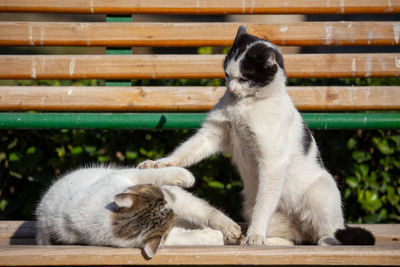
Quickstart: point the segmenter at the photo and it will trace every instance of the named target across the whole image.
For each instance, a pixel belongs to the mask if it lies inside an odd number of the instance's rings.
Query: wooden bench
[[[132,46],[166,47],[231,46],[238,26],[244,23],[201,22],[195,23],[163,23],[135,22],[135,14],[206,15],[247,14],[400,14],[400,0],[206,0],[107,0],[36,0],[0,0],[0,12],[108,14],[107,22],[0,22],[0,46],[94,46],[107,47],[106,55],[0,55],[0,79],[107,79],[106,86],[0,86],[0,129],[15,129],[94,128],[101,129],[154,129],[199,128],[209,110],[223,94],[226,88],[212,86],[194,87],[186,86],[132,87],[129,79],[223,78],[222,55],[173,54],[141,55],[130,54]],[[377,245],[373,247],[331,247],[301,246],[285,248],[226,246],[216,247],[165,247],[150,261],[144,260],[138,249],[123,249],[84,246],[51,246],[43,247],[34,245],[35,226],[33,221],[0,221],[0,265],[175,265],[360,265],[400,265],[400,224],[363,225],[377,237]],[[311,129],[400,129],[400,86],[302,86],[288,87],[288,91]],[[280,46],[375,46],[400,47],[400,21],[347,21],[342,22],[306,22],[259,24],[247,23],[250,33],[266,38]],[[284,54],[289,78],[329,78],[400,77],[400,53],[352,53],[348,54]]]

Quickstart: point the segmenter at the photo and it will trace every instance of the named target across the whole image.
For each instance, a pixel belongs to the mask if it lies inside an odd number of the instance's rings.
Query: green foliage
[[[400,221],[400,131],[385,131],[367,132],[359,131],[357,138],[353,137],[348,140],[347,146],[352,158],[352,173],[345,178],[348,186],[344,192],[345,199],[350,203],[352,211],[350,219],[357,222],[362,221],[373,223],[392,221]]]
[[[56,177],[69,170],[93,164],[111,164],[122,166],[131,167],[148,158],[153,159],[165,156],[166,152],[170,152],[183,140],[188,138],[194,133],[188,130],[172,131],[117,131],[67,130],[49,131],[45,130],[23,131],[0,131],[0,178],[0,219],[32,219],[35,205],[39,200],[40,196]],[[193,191],[198,195],[208,200],[223,209],[229,209],[232,216],[239,219],[240,215],[238,194],[241,189],[241,184],[227,158],[221,157],[213,157],[200,163],[191,169],[198,179]]]
[[[184,140],[194,133],[188,130],[170,131],[132,131],[80,130],[35,130],[33,131],[0,131],[0,219],[32,219],[34,207],[42,193],[57,176],[71,169],[92,164],[112,164],[131,167],[146,159],[153,159],[165,156]],[[314,134],[321,149],[323,159],[327,167],[337,178],[342,192],[346,217],[348,221],[373,223],[380,222],[400,222],[400,131],[319,131]],[[230,162],[229,155],[215,156],[201,162],[190,169],[198,179],[192,190],[195,194],[209,201],[226,212],[236,220],[243,220],[240,214],[241,204],[240,192],[242,188],[242,184]]]

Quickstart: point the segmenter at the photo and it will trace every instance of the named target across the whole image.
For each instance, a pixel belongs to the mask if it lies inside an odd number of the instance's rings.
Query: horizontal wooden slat
[[[100,55],[80,56],[76,55],[60,56],[56,55],[46,56],[23,56],[5,55],[0,57],[0,79],[87,79],[91,78],[102,79],[126,79],[137,78],[150,79],[173,78],[224,78],[224,73],[222,67],[223,55]],[[390,54],[296,54],[284,56],[287,73],[289,77],[303,78],[370,77],[398,77],[400,73],[400,53]]]
[[[294,13],[305,14],[351,14],[374,13],[400,13],[400,0],[394,0],[300,0],[217,0],[171,0],[167,1],[163,0],[72,0],[65,1],[52,0],[0,0],[0,12],[46,12],[69,13],[94,13],[117,14],[145,13],[162,14],[269,14],[273,13],[280,14],[290,14]]]
[[[21,86],[1,86],[0,91],[0,111],[22,111],[26,110],[47,111],[207,111],[211,109],[225,92],[225,87],[108,87],[83,87],[79,86],[73,87]],[[384,110],[400,110],[400,86],[383,86],[381,87],[287,87],[288,91],[298,109],[305,111]]]
[[[240,23],[58,23],[36,22],[0,22],[0,45],[29,45],[41,46],[53,45],[76,46],[120,46],[124,47],[135,46],[227,46],[231,45]],[[297,23],[273,24],[247,24],[250,33],[269,40],[278,45],[316,46],[345,45],[399,45],[400,22],[301,22]]]
[[[167,247],[161,248],[153,259],[149,260],[144,259],[139,249],[84,246],[45,246],[21,245],[17,246],[0,246],[0,265],[9,266],[68,265],[184,265],[307,265],[390,265],[395,266],[400,264],[400,258],[399,247],[392,246],[372,247],[323,247],[309,246],[287,247],[246,247],[242,246],[188,247]]]

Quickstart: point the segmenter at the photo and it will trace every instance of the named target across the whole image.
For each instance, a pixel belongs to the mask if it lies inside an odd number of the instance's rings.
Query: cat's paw
[[[155,161],[151,160],[146,160],[140,163],[140,164],[136,167],[140,169],[159,168],[175,166],[175,164],[170,160],[166,158],[162,159],[160,159]]]
[[[224,240],[226,244],[239,244],[241,239],[243,237],[240,226],[237,224],[233,222],[229,225],[225,225],[227,226],[223,229],[222,230],[224,236]]]
[[[256,234],[252,235],[248,235],[244,240],[244,242],[242,242],[242,245],[249,246],[266,245],[267,245],[267,238],[264,237],[260,235]]]
[[[195,178],[192,173],[187,170],[183,168],[177,167],[168,167],[170,168],[165,168],[166,174],[171,177],[169,183],[169,185],[175,185],[183,187],[188,188],[193,186],[195,182]]]
[[[222,213],[218,211],[215,211],[211,213],[210,217],[212,218],[208,221],[210,221],[210,225],[211,227],[220,231],[223,233],[224,239],[225,244],[239,244],[242,237],[241,227],[228,217]]]

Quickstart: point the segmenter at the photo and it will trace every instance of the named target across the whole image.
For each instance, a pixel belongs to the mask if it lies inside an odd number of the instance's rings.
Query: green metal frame
[[[190,129],[199,128],[206,117],[207,113],[31,113],[5,112],[0,114],[0,129],[62,129],[66,128],[95,129],[179,129],[188,128]],[[400,113],[386,113],[303,113],[302,116],[311,129],[400,129]]]
[[[132,16],[130,15],[107,15],[106,20],[106,22],[111,23],[116,23],[114,22],[122,23],[120,22],[127,23],[132,22]],[[113,47],[111,48],[106,48],[106,55],[131,55],[132,53],[132,49],[131,47],[127,47],[117,48]],[[113,80],[111,81],[106,81],[105,84],[107,86],[131,86],[132,84],[130,80]]]

